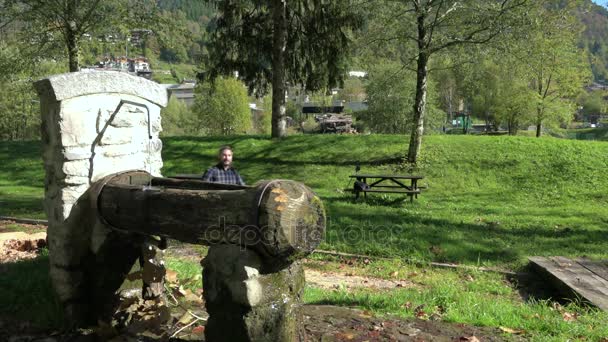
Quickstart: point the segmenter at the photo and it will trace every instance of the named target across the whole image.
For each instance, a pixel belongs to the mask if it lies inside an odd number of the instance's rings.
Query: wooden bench
[[[425,176],[413,175],[384,175],[362,174],[355,174],[348,177],[356,179],[355,186],[351,189],[346,189],[344,190],[354,192],[356,198],[359,198],[360,193],[363,193],[365,198],[367,193],[390,193],[405,194],[410,197],[410,203],[421,193],[421,187],[418,186],[418,180],[423,179]],[[410,185],[404,184],[403,180],[410,180]],[[368,178],[372,181],[368,183]],[[359,183],[363,186],[358,186]]]

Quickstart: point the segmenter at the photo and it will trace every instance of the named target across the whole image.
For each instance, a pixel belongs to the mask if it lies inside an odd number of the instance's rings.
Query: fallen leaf
[[[508,328],[509,327],[504,327],[500,326],[499,329],[504,332],[506,333],[513,334],[522,334],[526,332],[524,330]]]
[[[166,269],[165,278],[166,281],[170,283],[177,283],[178,281],[178,273],[175,271],[174,270]]]
[[[427,313],[422,310],[420,310],[416,312],[415,313],[416,318],[423,319],[427,318]]]
[[[399,275],[398,271],[393,271],[395,272],[390,273],[390,276],[395,278],[398,277],[398,273]]]
[[[202,335],[204,333],[205,329],[205,327],[203,326],[195,326],[191,331],[192,334],[197,335]]]
[[[433,313],[429,316],[429,320],[433,321],[437,321],[441,320],[442,316],[442,315],[437,313]]]
[[[409,301],[400,306],[406,309],[410,309],[412,307],[412,303]]]
[[[476,342],[480,342],[480,340],[475,336],[471,336],[467,337],[465,336],[461,336],[459,339],[459,341],[465,341]]]
[[[578,317],[578,314],[576,313],[563,312],[562,316],[564,321],[576,321]]]
[[[334,336],[339,340],[352,340],[355,338],[355,334],[351,333],[338,333]]]
[[[178,323],[180,323],[184,325],[186,325],[191,322],[193,321],[194,317],[187,312],[178,320]]]
[[[187,289],[184,292],[184,297],[187,301],[202,304],[203,301],[202,301],[201,297],[194,294],[191,290]]]

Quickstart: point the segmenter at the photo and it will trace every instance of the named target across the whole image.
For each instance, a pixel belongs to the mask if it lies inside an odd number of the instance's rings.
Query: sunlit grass
[[[292,179],[306,183],[323,199],[329,219],[326,239],[321,248],[347,252],[406,258],[413,260],[447,261],[475,265],[496,265],[513,268],[523,265],[529,255],[556,255],[604,258],[608,256],[608,242],[605,238],[608,220],[608,184],[605,180],[605,172],[608,168],[608,144],[603,142],[564,140],[551,138],[468,136],[433,136],[425,137],[418,169],[410,170],[403,162],[407,141],[404,136],[388,135],[295,135],[279,141],[263,136],[191,137],[164,138],[163,155],[165,176],[180,173],[201,173],[215,162],[216,149],[227,143],[234,147],[235,164],[249,185],[263,179]],[[43,174],[39,142],[9,143],[1,142],[0,150],[0,215],[42,218]],[[351,194],[341,191],[349,186],[349,176],[358,162],[365,173],[414,173],[426,176],[422,183],[429,188],[412,204],[395,195],[370,195],[367,200],[353,201]]]

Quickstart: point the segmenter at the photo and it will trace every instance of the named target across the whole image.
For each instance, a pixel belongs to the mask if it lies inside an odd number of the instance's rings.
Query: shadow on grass
[[[0,191],[0,216],[13,216],[31,218],[44,218],[43,201],[42,197],[32,197],[28,195],[6,194]]]
[[[0,174],[3,180],[10,180],[10,185],[16,185],[31,186],[37,184],[42,188],[44,185],[44,174],[41,147],[41,141],[4,141],[0,143]]]
[[[16,321],[29,321],[36,330],[52,331],[60,329],[63,318],[63,313],[52,289],[49,273],[49,264],[47,256],[40,256],[34,259],[10,263],[0,264],[0,316]]]
[[[328,227],[325,242],[329,247],[352,253],[428,260],[432,261],[474,264],[489,262],[496,263],[521,264],[528,256],[541,255],[601,255],[605,253],[604,243],[606,232],[602,230],[584,228],[555,230],[553,227],[534,225],[520,227],[511,225],[494,225],[470,223],[455,218],[435,218],[419,212],[420,206],[415,203],[403,205],[403,211],[381,205],[365,208],[345,202],[328,202]]]

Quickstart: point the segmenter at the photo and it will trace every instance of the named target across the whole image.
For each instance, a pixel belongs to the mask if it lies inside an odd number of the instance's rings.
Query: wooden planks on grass
[[[556,256],[554,257],[530,257],[529,259],[531,266],[551,280],[562,293],[569,294],[574,294],[579,297],[604,311],[608,311],[608,261],[593,261],[586,259],[578,259],[572,260],[564,257]]]

